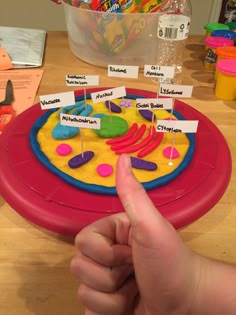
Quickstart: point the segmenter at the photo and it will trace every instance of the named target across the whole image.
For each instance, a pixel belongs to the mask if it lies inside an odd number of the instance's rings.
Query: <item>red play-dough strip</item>
[[[152,152],[154,149],[158,147],[162,140],[164,135],[164,133],[159,132],[157,135],[156,139],[149,145],[145,148],[139,152],[138,152],[137,156],[140,158],[141,158]]]
[[[143,140],[139,143],[135,144],[132,146],[120,149],[115,152],[116,154],[131,153],[135,152],[141,149],[154,139],[156,137],[156,133],[155,129],[151,126],[150,128],[150,132],[148,136]]]
[[[138,124],[136,123],[134,123],[125,135],[117,137],[113,139],[107,140],[106,143],[110,145],[115,144],[130,138],[135,134],[138,129]]]
[[[144,124],[142,124],[140,128],[137,132],[135,136],[119,143],[111,146],[111,149],[112,151],[116,151],[120,149],[128,146],[133,144],[141,138],[145,132],[146,128],[146,125]]]

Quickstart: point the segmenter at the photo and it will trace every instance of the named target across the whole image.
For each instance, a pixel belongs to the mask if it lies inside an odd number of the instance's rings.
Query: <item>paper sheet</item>
[[[13,68],[13,66],[10,58],[6,51],[1,46],[0,49],[0,71],[5,70],[7,70]]]
[[[23,28],[0,26],[0,44],[7,52],[12,62],[14,68],[27,68],[38,67],[42,65],[42,61],[43,57],[46,34],[45,30]]]
[[[14,97],[15,99],[11,105],[12,105],[17,115],[30,107],[34,104],[36,95],[43,73],[43,69],[29,69],[25,70],[21,69],[22,70],[16,70],[0,71],[0,101],[5,98],[5,91],[7,80],[12,80],[14,92]]]

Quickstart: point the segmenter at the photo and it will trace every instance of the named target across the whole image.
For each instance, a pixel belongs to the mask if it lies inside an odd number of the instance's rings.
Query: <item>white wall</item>
[[[0,25],[5,26],[13,26],[31,28],[38,28],[48,30],[65,30],[64,10],[62,5],[58,5],[53,2],[49,0],[12,0],[8,1],[0,0]],[[222,0],[191,0],[193,9],[193,14],[191,32],[193,34],[204,34],[203,26],[209,21],[211,15],[211,11],[213,2],[219,2]]]
[[[211,13],[212,6],[213,0],[191,0],[192,6],[192,16],[191,33],[194,34],[200,34],[205,33],[204,29],[204,25],[208,23]]]
[[[31,28],[36,28],[48,30],[65,30],[64,12],[63,6],[56,4],[50,0],[7,0],[9,1],[0,0],[0,26],[11,26]]]

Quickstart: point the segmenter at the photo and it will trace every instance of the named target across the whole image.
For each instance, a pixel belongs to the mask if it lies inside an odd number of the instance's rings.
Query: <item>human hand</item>
[[[80,282],[78,294],[81,301],[87,308],[86,315],[180,315],[190,314],[191,307],[195,298],[196,290],[198,263],[198,256],[193,253],[185,246],[172,226],[159,213],[149,198],[142,186],[135,178],[131,171],[130,160],[127,155],[122,155],[119,159],[117,165],[117,191],[124,208],[126,212],[109,216],[86,227],[76,236],[76,245],[78,253],[71,263],[71,269]]]

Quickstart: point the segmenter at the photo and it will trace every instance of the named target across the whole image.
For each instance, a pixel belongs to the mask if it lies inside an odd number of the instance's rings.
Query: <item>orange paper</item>
[[[13,66],[10,58],[8,54],[4,48],[0,47],[0,71],[5,70],[7,70],[13,68]]]
[[[0,100],[3,100],[5,97],[5,92],[6,84],[7,80],[11,80],[13,84],[14,94],[14,100],[11,105],[15,111],[16,115],[19,114],[30,107],[34,104],[36,94],[43,74],[43,69],[29,69],[25,70],[21,69],[22,70],[16,70],[0,71]]]

